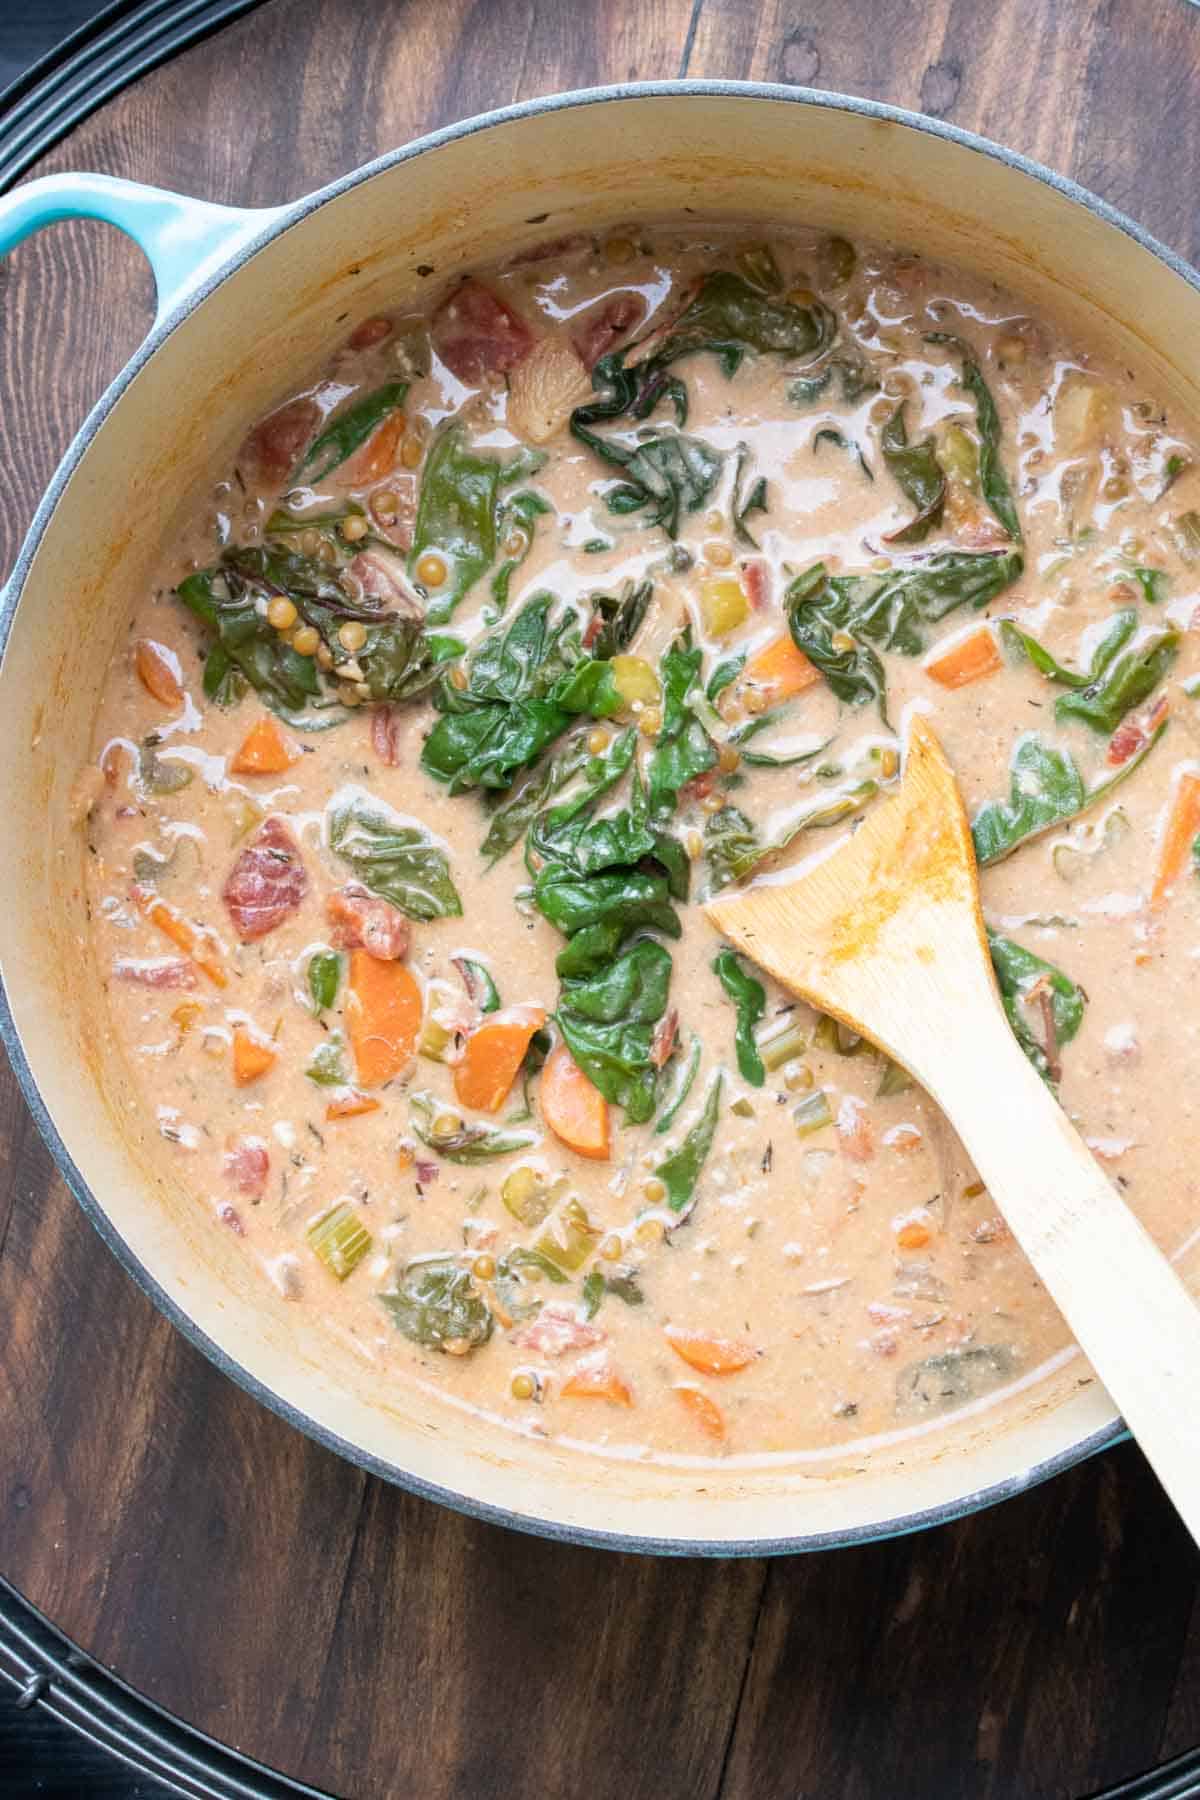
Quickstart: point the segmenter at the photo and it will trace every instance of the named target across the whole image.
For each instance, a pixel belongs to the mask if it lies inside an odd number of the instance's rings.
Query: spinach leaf
[[[712,967],[725,991],[737,1009],[736,1050],[739,1070],[744,1080],[757,1088],[765,1083],[765,1069],[756,1047],[755,1030],[766,1008],[766,993],[762,984],[747,973],[740,960],[731,949],[723,948],[714,959]]]
[[[585,736],[579,735],[566,743],[560,752],[539,764],[505,802],[492,813],[488,829],[481,845],[481,854],[493,864],[518,842],[550,796],[596,759],[590,758]]]
[[[717,665],[709,679],[705,691],[707,699],[714,703],[722,691],[735,681],[741,673],[747,660],[747,651],[741,651],[732,657],[724,660]]]
[[[765,852],[755,827],[735,805],[727,805],[718,812],[709,816],[704,829],[705,854],[710,873],[709,884],[714,893],[748,872]]]
[[[1090,667],[1085,673],[1065,668],[1039,643],[1009,620],[1002,623],[1002,633],[1008,646],[1025,655],[1050,680],[1074,690],[1056,701],[1056,718],[1076,718],[1097,730],[1111,735],[1126,713],[1146,698],[1171,667],[1178,653],[1179,635],[1172,628],[1150,635],[1142,644],[1114,661],[1137,627],[1137,612],[1132,607],[1116,613],[1093,655]]]
[[[190,574],[178,585],[177,594],[182,603],[216,635],[203,668],[204,693],[221,705],[233,704],[240,695],[242,683],[247,683],[270,704],[298,711],[322,691],[314,658],[298,655],[257,609],[254,594],[236,580],[229,581],[220,567]]]
[[[1046,744],[1034,733],[1019,738],[1011,762],[1011,792],[1009,801],[989,801],[981,808],[972,825],[975,853],[980,866],[1003,859],[1023,842],[1057,824],[1069,822],[1109,795],[1139,767],[1166,732],[1170,720],[1163,719],[1143,744],[1115,772],[1087,790],[1071,755]]]
[[[510,705],[497,704],[443,717],[427,738],[420,757],[421,767],[436,778],[448,783],[451,795],[476,787],[508,788],[516,771],[532,762],[570,725],[571,716],[548,700],[530,700]]]
[[[492,564],[496,556],[498,492],[505,469],[498,457],[470,448],[461,425],[452,422],[441,429],[429,450],[422,480],[408,569],[412,578],[424,553],[436,550],[448,563],[447,583],[433,592],[426,607],[426,622],[433,625],[447,620],[463,597]]]
[[[581,813],[567,823],[550,830],[547,818],[540,817],[531,829],[527,844],[527,862],[534,877],[553,869],[568,878],[582,878],[623,865],[635,865],[656,851],[656,833],[648,826],[644,795],[636,776],[631,808],[594,819]]]
[[[604,496],[610,511],[624,516],[645,509],[649,525],[661,525],[673,539],[677,535],[681,514],[698,512],[717,486],[723,459],[721,453],[702,440],[677,432],[644,437],[630,447],[579,428],[575,432],[599,457],[622,471],[623,481]]]
[[[812,446],[814,455],[823,443],[828,442],[848,455],[853,455],[866,478],[873,483],[874,474],[859,445],[850,441],[839,429],[829,426],[820,429],[814,434]]]
[[[550,835],[569,823],[617,783],[630,767],[636,746],[637,731],[631,726],[612,738],[601,754],[589,757],[582,765],[582,780],[575,791],[547,813],[546,830]]]
[[[598,1270],[591,1271],[582,1283],[581,1298],[581,1308],[585,1322],[594,1318],[607,1294],[612,1294],[631,1306],[643,1304],[645,1297],[638,1280],[636,1271],[629,1269],[617,1269],[610,1273],[604,1273]]]
[[[433,1126],[442,1108],[431,1094],[414,1093],[409,1096],[410,1118],[417,1137],[441,1157],[458,1164],[474,1164],[492,1157],[511,1154],[528,1148],[537,1142],[536,1136],[529,1133],[500,1131],[481,1124],[465,1123],[454,1133],[447,1135],[434,1133]]]
[[[717,753],[708,735],[688,705],[688,698],[697,680],[703,658],[702,649],[692,646],[689,632],[685,631],[670,647],[661,660],[662,722],[648,765],[650,814],[656,819],[675,807],[681,787],[716,764]]]
[[[629,649],[642,624],[653,596],[653,583],[647,579],[638,583],[626,582],[618,595],[593,594],[588,597],[593,610],[588,647],[592,658],[606,660]]]
[[[802,306],[787,300],[773,299],[731,271],[714,271],[705,276],[697,296],[684,311],[651,360],[660,368],[685,356],[703,351],[717,356],[727,376],[735,374],[747,351],[791,357],[816,357],[831,341],[835,324],[832,313],[818,301]]]
[[[553,511],[550,504],[543,496],[532,490],[524,490],[503,502],[499,509],[496,522],[496,536],[503,546],[510,536],[521,546],[507,556],[494,575],[491,584],[492,596],[501,612],[507,606],[512,575],[528,555],[532,546],[536,519]]]
[[[1001,429],[999,417],[993,398],[971,347],[952,333],[932,333],[927,336],[928,342],[944,345],[954,349],[961,359],[961,381],[975,402],[977,428],[980,440],[979,463],[980,488],[984,498],[1012,541],[1019,544],[1023,538],[1010,486],[1000,456]]]
[[[735,469],[730,501],[731,519],[734,538],[754,549],[760,547],[745,522],[751,513],[765,513],[768,509],[766,478],[760,475],[743,495],[743,482],[747,465],[751,457],[749,446],[744,443],[737,445]]]
[[[1059,969],[1014,941],[988,931],[989,948],[1006,1015],[1020,1045],[1043,1078],[1054,1085],[1059,1076],[1056,1051],[1076,1037],[1082,1023],[1087,998],[1083,990]],[[1047,995],[1047,1005],[1043,1020],[1046,1042],[1041,1041],[1032,1029],[1024,1004],[1035,991]]]
[[[855,405],[866,395],[879,391],[881,384],[880,375],[865,358],[837,355],[828,360],[819,373],[798,378],[789,385],[787,396],[791,403],[801,407],[811,405],[826,395],[835,374],[838,380],[841,400],[847,405]]]
[[[777,753],[762,749],[752,750],[745,747],[763,732],[775,728],[791,709],[785,705],[754,717],[738,727],[729,734],[729,743],[738,749],[742,762],[750,766],[785,767],[807,763],[827,749],[834,739],[830,738],[808,749]]]
[[[623,1105],[631,1122],[643,1122],[652,1116],[656,1101],[658,1073],[651,1060],[655,1027],[667,1009],[672,960],[664,947],[650,938],[639,938],[608,967],[584,979],[564,981],[555,1018],[573,1058],[607,1099]]]
[[[655,1173],[667,1188],[667,1203],[674,1212],[682,1211],[692,1197],[702,1167],[711,1147],[718,1118],[723,1078],[719,1070],[710,1085],[701,1114],[676,1151],[657,1167]]]
[[[342,788],[332,799],[327,817],[330,849],[350,866],[359,880],[374,894],[390,902],[412,919],[424,920],[461,915],[462,906],[452,880],[445,851],[434,842],[420,822],[406,821],[382,806],[362,789]]]
[[[410,1261],[397,1276],[394,1288],[378,1297],[402,1334],[426,1348],[456,1353],[477,1348],[488,1340],[493,1330],[493,1315],[473,1285],[469,1271],[449,1254]]]
[[[905,404],[902,400],[885,424],[880,440],[880,448],[885,464],[916,511],[916,515],[905,527],[885,535],[885,543],[915,543],[923,540],[932,528],[941,523],[946,493],[945,476],[937,457],[935,440],[930,435],[914,444],[909,442],[905,421]]]
[[[408,391],[408,382],[393,382],[385,385],[361,398],[337,414],[328,426],[318,435],[297,467],[294,479],[312,484],[320,481],[349,458],[372,434],[384,419],[403,405]]]
[[[1142,565],[1131,565],[1129,572],[1141,589],[1144,599],[1150,604],[1160,604],[1165,600],[1170,578],[1164,570]]]
[[[830,577],[823,563],[817,563],[795,579],[785,593],[785,610],[794,643],[822,673],[837,697],[852,706],[877,701],[882,721],[887,724],[885,675],[879,656],[848,629],[854,612],[850,584],[863,578]]]
[[[676,939],[681,930],[671,904],[668,877],[632,869],[617,869],[581,878],[559,863],[548,863],[535,879],[534,901],[544,917],[565,935],[572,938],[592,926],[603,926],[606,933],[617,932],[617,940],[638,926],[653,929]],[[559,955],[558,970],[562,976],[570,966],[565,960],[576,947],[571,945]],[[575,954],[583,955],[583,946]]]
[[[654,1126],[655,1135],[660,1135],[668,1130],[688,1097],[698,1072],[701,1058],[701,1042],[699,1036],[693,1032],[686,1063],[682,1064],[678,1075],[666,1100],[662,1111]]]
[[[334,951],[322,951],[314,954],[309,960],[307,974],[307,983],[314,1010],[319,1013],[333,1006],[341,980],[342,958]]]

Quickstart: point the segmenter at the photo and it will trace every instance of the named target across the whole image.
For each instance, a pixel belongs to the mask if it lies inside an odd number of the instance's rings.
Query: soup
[[[347,320],[327,363],[253,427],[164,550],[159,584],[135,599],[78,788],[95,954],[152,1155],[275,1286],[369,1362],[381,1393],[416,1380],[525,1431],[604,1452],[672,1457],[791,1455],[921,1427],[960,1406],[989,1404],[1070,1353],[1069,1337],[944,1120],[902,1071],[724,947],[697,902],[823,848],[896,787],[906,708],[931,710],[972,815],[993,959],[1013,1032],[1159,1243],[1178,1254],[1199,1212],[1187,1151],[1200,821],[1194,688],[1200,488],[1191,436],[1137,382],[998,290],[916,256],[807,233],[711,230],[691,224],[560,242],[435,294],[426,313]]]

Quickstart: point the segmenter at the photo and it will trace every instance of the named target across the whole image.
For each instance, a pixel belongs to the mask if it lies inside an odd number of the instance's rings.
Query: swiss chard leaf
[[[423,474],[408,568],[414,580],[421,556],[436,551],[449,565],[446,582],[431,592],[426,609],[427,624],[445,622],[468,591],[495,561],[497,541],[497,501],[502,480],[509,471],[497,456],[471,448],[460,424],[451,423],[441,429],[430,449]]]
[[[1053,1083],[1057,1078],[1057,1050],[1075,1038],[1082,1023],[1087,996],[1062,970],[1015,942],[989,931],[987,940],[1006,1015],[1021,1047],[1046,1081]],[[1045,993],[1048,1005],[1043,1012],[1043,1038],[1039,1038],[1033,1029],[1025,1005],[1033,993]]]
[[[818,373],[799,377],[788,386],[787,397],[792,404],[805,407],[826,396],[835,375],[838,381],[841,400],[847,405],[855,405],[867,395],[879,391],[881,384],[879,372],[864,358],[836,355],[826,362]]]
[[[1094,652],[1088,671],[1067,669],[1033,638],[1010,621],[1003,621],[1002,633],[1008,646],[1026,656],[1045,677],[1072,690],[1056,701],[1056,718],[1075,718],[1106,734],[1111,734],[1128,711],[1146,699],[1172,665],[1178,653],[1179,635],[1173,628],[1150,634],[1141,644],[1119,657],[1119,653],[1137,628],[1137,612],[1131,607],[1115,614]]]
[[[692,1197],[703,1165],[711,1148],[718,1120],[723,1077],[718,1071],[709,1087],[701,1113],[676,1151],[659,1165],[655,1172],[667,1188],[667,1203],[674,1212],[682,1211]]]
[[[560,1030],[574,1060],[609,1101],[623,1105],[631,1122],[642,1122],[653,1116],[659,1074],[651,1060],[656,1026],[667,1010],[672,961],[664,946],[648,938],[639,938],[607,967],[584,979],[564,981],[556,1015]]]
[[[597,659],[608,659],[629,649],[644,619],[653,595],[653,582],[646,580],[638,583],[626,582],[619,595],[594,594],[589,596],[593,617],[588,646],[590,655]]]
[[[880,438],[880,448],[885,464],[916,511],[915,516],[906,526],[887,535],[885,541],[891,543],[916,543],[922,541],[933,527],[941,524],[946,492],[945,476],[937,457],[934,438],[929,436],[910,444],[905,421],[905,404],[901,401],[886,423]]]
[[[407,382],[391,382],[362,397],[335,415],[331,422],[316,438],[297,467],[294,479],[312,483],[319,482],[348,459],[372,434],[383,420],[403,405],[408,391]]]
[[[617,1269],[607,1273],[596,1270],[591,1271],[583,1281],[581,1293],[581,1307],[585,1321],[594,1318],[607,1294],[615,1295],[628,1305],[641,1305],[645,1298],[635,1271],[630,1269]]]
[[[510,1132],[475,1123],[465,1123],[452,1133],[440,1133],[433,1130],[441,1108],[432,1095],[415,1093],[408,1098],[413,1129],[420,1140],[446,1160],[459,1164],[471,1165],[497,1156],[508,1155],[528,1148],[538,1141],[536,1136],[527,1132]]]
[[[701,350],[717,356],[727,376],[735,373],[748,350],[781,356],[814,358],[831,342],[835,323],[831,312],[819,302],[803,305],[771,297],[732,271],[714,271],[704,278],[697,296],[684,311],[651,360],[660,367]]]
[[[739,1070],[744,1080],[757,1088],[765,1083],[765,1069],[756,1047],[755,1030],[763,1015],[766,1005],[766,993],[762,984],[750,975],[732,950],[723,947],[711,965],[725,991],[737,1009],[736,1050]]]
[[[1014,543],[1021,543],[1022,535],[1014,499],[1000,455],[1001,427],[995,403],[979,365],[969,345],[953,334],[935,333],[928,335],[927,341],[952,347],[960,357],[962,382],[975,403],[977,428],[980,440],[979,461],[980,488],[985,500]]]
[[[1113,659],[1137,628],[1137,613],[1132,607],[1117,613],[1097,646],[1088,671],[1072,670],[1061,663],[1035,639],[1012,620],[1001,620],[1000,628],[1002,639],[1009,650],[1028,659],[1039,672],[1055,683],[1075,689],[1083,689],[1100,680]]]
[[[822,673],[838,699],[855,706],[875,701],[886,725],[886,680],[883,666],[876,652],[849,629],[854,612],[850,583],[862,578],[829,577],[824,564],[818,563],[796,578],[785,594],[785,610],[794,643]]]
[[[470,1272],[450,1254],[410,1261],[397,1275],[393,1289],[378,1296],[393,1322],[405,1336],[427,1348],[455,1353],[477,1348],[489,1339],[493,1328],[493,1316],[471,1279]]]
[[[1087,790],[1071,755],[1048,745],[1034,733],[1019,738],[1011,762],[1011,799],[986,802],[976,816],[972,828],[976,857],[981,866],[1003,859],[1027,839],[1078,816],[1109,795],[1137,769],[1161,739],[1170,721],[1163,719],[1144,742],[1114,773]]]
[[[481,846],[481,854],[491,863],[499,859],[519,841],[547,800],[592,761],[583,735],[578,735],[566,743],[556,755],[548,757],[532,771],[511,796],[492,813],[488,829]]]
[[[492,578],[491,587],[492,596],[501,612],[507,606],[512,576],[528,555],[532,545],[537,518],[552,512],[551,504],[535,490],[524,490],[506,499],[499,508],[496,523],[496,536],[503,546],[510,537],[521,546],[505,557]]]
[[[705,854],[709,869],[709,887],[714,892],[747,873],[764,854],[764,849],[754,824],[734,805],[727,805],[706,820],[704,835]]]
[[[748,546],[757,549],[758,545],[746,522],[751,513],[765,513],[768,509],[768,489],[766,477],[759,475],[743,492],[743,485],[751,453],[748,445],[741,443],[737,446],[734,477],[730,501],[731,520],[734,538]]]
[[[695,513],[707,502],[719,480],[723,459],[721,453],[702,440],[677,432],[645,437],[629,447],[580,429],[575,432],[600,458],[621,470],[623,480],[605,495],[605,502],[611,512],[623,515],[646,510],[648,525],[661,525],[671,537],[676,537],[682,513]]]
[[[390,902],[412,919],[424,920],[461,915],[461,902],[452,880],[446,854],[419,822],[400,819],[363,790],[351,787],[340,790],[331,801],[327,818],[330,849],[350,866],[358,879],[372,893]]]
[[[205,664],[204,688],[207,695],[222,705],[234,704],[246,682],[270,704],[298,711],[322,691],[314,659],[294,652],[281,633],[274,631],[256,605],[255,594],[236,582],[229,582],[220,568],[196,572],[182,580],[177,591],[181,602],[216,635]]]
[[[650,816],[657,818],[674,809],[681,787],[716,764],[717,753],[706,731],[693,713],[687,701],[698,678],[703,656],[702,650],[691,645],[689,633],[685,633],[672,644],[662,658],[660,673],[662,692],[662,722],[648,766]]]

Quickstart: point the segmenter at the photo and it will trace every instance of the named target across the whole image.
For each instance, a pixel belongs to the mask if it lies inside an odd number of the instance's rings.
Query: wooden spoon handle
[[[1144,1451],[1193,1536],[1200,1542],[1200,1308],[1134,1214],[1129,1210],[1014,1039],[997,1004],[972,1017],[970,1036],[942,1046],[936,1078],[937,1095],[999,1208]]]

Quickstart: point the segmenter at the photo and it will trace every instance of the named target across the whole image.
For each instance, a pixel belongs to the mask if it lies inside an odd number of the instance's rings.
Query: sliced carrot
[[[822,679],[819,670],[796,646],[790,636],[785,634],[770,642],[748,660],[741,679],[765,691],[772,702],[784,701],[801,693]]]
[[[235,1083],[240,1086],[249,1085],[262,1077],[274,1066],[278,1059],[276,1051],[248,1029],[240,1025],[234,1028],[233,1039],[233,1073]]]
[[[269,717],[263,717],[254,725],[237,750],[229,766],[232,773],[243,774],[281,774],[299,760],[301,752],[285,739],[277,723]]]
[[[708,1395],[696,1388],[680,1384],[673,1389],[678,1398],[704,1433],[713,1439],[723,1439],[726,1434],[726,1425],[723,1411]]]
[[[599,1361],[592,1361],[578,1366],[564,1383],[561,1391],[564,1397],[600,1398],[615,1404],[633,1406],[633,1396],[629,1385],[610,1362],[605,1358]]]
[[[672,1348],[691,1367],[703,1373],[714,1375],[732,1373],[746,1366],[758,1356],[759,1352],[752,1346],[742,1341],[722,1337],[708,1332],[669,1326],[664,1329],[664,1334]]]
[[[543,1068],[540,1084],[540,1103],[545,1124],[562,1142],[580,1154],[594,1160],[607,1160],[610,1155],[608,1102],[574,1060],[565,1044],[559,1043],[551,1052]]]
[[[347,473],[354,484],[365,484],[379,480],[392,471],[396,464],[400,443],[406,427],[406,419],[403,411],[395,411],[382,421],[368,440],[349,462]]]
[[[1185,772],[1176,786],[1159,855],[1158,866],[1150,898],[1151,907],[1158,911],[1164,906],[1171,890],[1188,863],[1196,837],[1200,830],[1200,776]]]
[[[398,961],[383,962],[363,949],[352,950],[344,1014],[359,1081],[365,1087],[379,1086],[397,1074],[413,1054],[424,1010],[420,988],[408,965]]]
[[[986,625],[957,641],[940,654],[923,665],[927,674],[945,688],[955,689],[990,675],[1002,667],[1002,661],[993,632]]]
[[[326,1119],[330,1121],[358,1116],[378,1110],[381,1104],[378,1099],[355,1090],[348,1090],[329,1101],[326,1110]]]
[[[134,651],[134,667],[141,683],[153,697],[169,707],[177,705],[183,700],[183,688],[178,673],[178,662],[173,653],[152,639],[138,639]]]
[[[151,892],[143,890],[137,896],[139,904],[148,920],[189,956],[217,987],[224,988],[227,984],[227,977],[214,950],[208,933],[198,931],[172,907]]]
[[[530,1004],[488,1016],[467,1037],[462,1060],[455,1066],[454,1081],[457,1098],[465,1107],[495,1113],[502,1105],[516,1078],[532,1037],[544,1025],[546,1016],[542,1008]]]
[[[900,1227],[896,1235],[896,1242],[899,1247],[906,1250],[924,1249],[931,1241],[932,1234],[927,1226],[919,1221],[909,1221]]]

